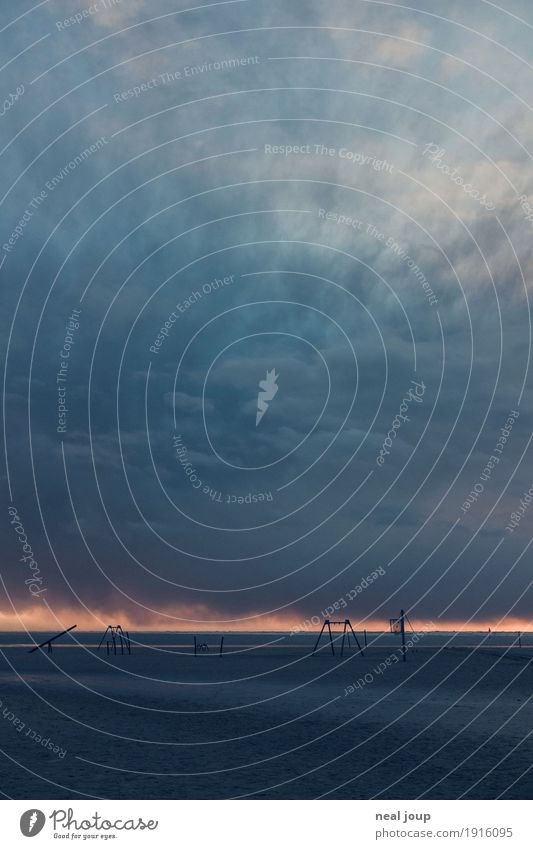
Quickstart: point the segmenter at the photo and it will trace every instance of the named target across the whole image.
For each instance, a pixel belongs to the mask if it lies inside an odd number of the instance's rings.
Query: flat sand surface
[[[12,798],[317,798],[530,798],[533,792],[532,641],[520,648],[494,634],[491,640],[426,636],[403,664],[395,636],[370,637],[364,657],[349,649],[341,659],[338,644],[334,658],[328,646],[312,657],[313,635],[227,636],[223,657],[217,655],[217,635],[209,638],[210,651],[193,657],[191,637],[171,635],[154,639],[136,635],[148,645],[133,645],[132,656],[95,651],[95,634],[68,638],[50,654],[40,651],[29,654],[21,636],[3,635],[0,663],[1,792]]]

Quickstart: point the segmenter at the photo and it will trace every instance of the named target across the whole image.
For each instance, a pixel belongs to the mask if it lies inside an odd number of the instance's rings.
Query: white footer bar
[[[510,849],[531,849],[533,842],[531,819],[531,803],[527,801],[346,801],[223,801],[144,800],[92,801],[6,800],[0,802],[1,843],[8,848],[31,845],[42,847],[78,844],[98,846],[206,849],[292,849],[341,844],[348,849],[366,849],[371,846],[417,849],[444,847],[506,847]],[[28,839],[34,837],[36,844],[28,844]]]

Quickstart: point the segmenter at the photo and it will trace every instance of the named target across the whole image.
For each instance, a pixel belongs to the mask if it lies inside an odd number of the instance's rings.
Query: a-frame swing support
[[[123,630],[121,625],[108,625],[100,642],[96,650],[100,649],[105,639],[106,643],[107,654],[109,655],[110,651],[110,643],[107,637],[111,637],[111,644],[113,648],[113,654],[117,655],[117,638],[119,639],[121,654],[124,655],[124,648],[127,649],[128,654],[131,654],[131,642],[129,632]]]
[[[350,631],[358,648],[360,654],[364,656],[364,653],[350,621],[351,620],[347,619],[340,621],[335,621],[326,619],[323,624],[314,646],[312,654],[315,654],[325,629],[327,626],[329,639],[332,655],[335,655],[334,643],[331,626],[334,625],[343,625],[343,629],[340,656],[343,656],[346,639],[349,647],[350,645]]]

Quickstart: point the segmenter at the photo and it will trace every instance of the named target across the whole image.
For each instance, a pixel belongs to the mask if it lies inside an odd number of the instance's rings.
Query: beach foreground
[[[209,650],[193,657],[191,637],[176,635],[133,641],[131,656],[96,651],[95,635],[81,635],[65,641],[49,654],[42,651],[29,654],[21,636],[4,645],[0,658],[0,743],[2,758],[0,789],[5,796],[19,799],[112,798],[383,798],[387,799],[528,798],[533,793],[531,693],[533,689],[533,648],[513,646],[510,640],[477,640],[427,636],[403,664],[398,645],[390,635],[371,636],[364,657],[349,649],[342,658],[326,647],[316,656],[310,655],[315,635],[226,636],[224,656],[218,656],[219,634],[209,639]]]

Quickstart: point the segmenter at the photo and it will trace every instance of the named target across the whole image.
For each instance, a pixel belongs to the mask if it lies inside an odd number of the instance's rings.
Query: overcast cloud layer
[[[338,604],[335,616],[370,623],[388,619],[404,607],[419,624],[523,622],[530,619],[531,459],[530,292],[532,264],[532,10],[529,3],[448,2],[441,16],[433,3],[239,1],[190,6],[175,0],[31,4],[24,1],[2,13],[1,217],[2,349],[5,359],[5,417],[2,628],[77,620],[97,628],[111,616],[144,627],[187,628],[197,621],[219,627],[291,627]],[[273,369],[277,390],[256,426],[259,385]]]

